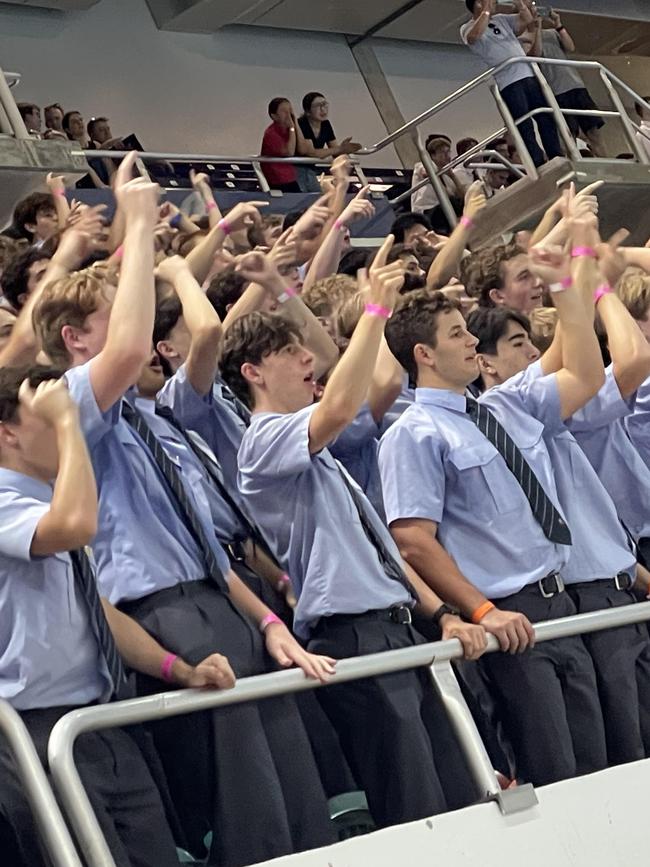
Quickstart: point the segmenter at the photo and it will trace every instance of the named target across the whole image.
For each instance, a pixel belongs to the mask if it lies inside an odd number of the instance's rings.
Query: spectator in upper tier
[[[110,179],[114,167],[111,160],[98,159],[89,160],[90,170],[86,176],[77,182],[76,186],[80,188],[104,188],[110,185]],[[79,111],[74,110],[68,112],[63,116],[62,125],[64,131],[70,140],[77,142],[81,149],[93,148],[92,142],[86,134],[84,119]]]
[[[641,131],[637,132],[637,136],[647,150],[650,159],[650,110],[646,108],[638,102],[635,102],[635,110],[640,120],[640,124]],[[644,102],[650,104],[650,96],[644,96],[643,98]]]
[[[494,157],[488,161],[495,164],[493,167],[486,170],[482,173],[483,177],[479,177],[466,191],[466,199],[473,194],[476,189],[480,189],[488,200],[498,192],[508,186],[510,178],[510,171]]]
[[[558,60],[567,60],[567,54],[573,54],[576,49],[574,41],[564,25],[558,12],[551,9],[549,17],[544,19],[537,17],[531,27],[532,43],[530,47],[529,55]],[[597,107],[587,89],[578,70],[570,66],[543,65],[542,70],[552,89],[561,108],[580,110],[595,110]],[[597,115],[565,115],[565,119],[574,138],[582,135],[587,141],[592,154],[598,158],[606,155],[601,131],[605,121]],[[532,0],[525,0],[527,6],[531,8]]]
[[[303,114],[298,120],[298,125],[304,138],[304,147],[298,147],[299,156],[325,158],[354,153],[361,149],[361,145],[352,141],[350,137],[344,139],[341,143],[337,142],[334,130],[328,118],[329,110],[329,104],[324,95],[318,92],[310,92],[302,99]],[[298,166],[298,181],[304,192],[321,192],[316,170],[310,166]]]
[[[276,97],[269,102],[268,113],[272,122],[265,130],[263,138],[261,152],[261,156],[290,157],[296,155],[298,144],[298,137],[304,140],[296,121],[291,102],[285,97]],[[287,163],[277,163],[263,162],[262,170],[271,188],[287,192],[300,192],[295,165]]]
[[[63,123],[64,112],[59,103],[54,103],[45,107],[44,112],[45,125],[47,129],[64,134]]]
[[[460,165],[454,171],[459,182],[466,188],[480,177],[477,171]],[[457,156],[462,156],[478,144],[478,140],[471,137],[467,137],[458,141],[456,145]]]
[[[411,200],[412,211],[416,213],[426,213],[433,228],[439,232],[449,232],[449,225],[440,204],[437,194],[430,183],[413,193]],[[426,143],[427,150],[438,172],[451,162],[451,140],[446,136],[429,136]],[[465,189],[453,170],[449,169],[444,174],[440,175],[440,179],[450,198],[455,210],[460,214],[462,210],[462,205]],[[422,162],[418,162],[414,167],[413,180],[414,185],[428,177],[426,170]]]
[[[40,107],[33,103],[19,102],[17,106],[28,132],[35,135],[40,135],[42,120]]]
[[[518,39],[532,21],[533,15],[523,0],[514,0],[517,13],[512,15],[496,14],[496,0],[466,0],[467,7],[474,18],[462,26],[460,32],[462,41],[490,67],[494,67],[511,58],[525,57],[525,52]],[[494,75],[500,92],[515,121],[534,109],[546,107],[546,103],[540,86],[529,64],[521,62],[510,66]],[[537,142],[533,121],[529,119],[518,125],[520,133],[535,164],[539,166],[549,159],[564,155],[552,115],[540,113],[535,120],[546,155]]]

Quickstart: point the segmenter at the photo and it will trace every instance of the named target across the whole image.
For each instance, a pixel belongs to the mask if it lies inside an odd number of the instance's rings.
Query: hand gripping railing
[[[24,723],[17,712],[5,700],[0,700],[0,729],[14,757],[17,772],[33,814],[42,840],[54,867],[81,867],[81,862],[34,746],[32,740]],[[0,863],[3,863],[2,851],[0,853]]]
[[[73,752],[76,738],[84,732],[138,723],[321,687],[320,683],[307,679],[302,672],[295,670],[244,678],[231,690],[222,692],[183,690],[71,711],[58,721],[51,734],[48,751],[49,766],[58,793],[89,867],[116,867],[75,766]],[[482,741],[449,662],[462,656],[460,641],[454,639],[340,661],[331,684],[340,683],[420,667],[428,667],[434,685],[440,695],[479,791],[487,798],[498,802],[503,812],[525,809],[537,801],[531,785],[502,792]],[[637,623],[650,619],[650,601],[536,624],[533,629],[538,642]],[[498,651],[498,643],[494,636],[488,636],[488,652]]]

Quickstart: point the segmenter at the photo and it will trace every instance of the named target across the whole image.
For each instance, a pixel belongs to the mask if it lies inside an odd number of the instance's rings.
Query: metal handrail
[[[7,702],[0,698],[0,729],[13,754],[17,771],[43,841],[54,867],[81,867],[81,863],[75,847],[26,726],[14,708]]]
[[[62,717],[53,728],[48,745],[48,763],[58,794],[74,830],[89,867],[114,867],[114,863],[74,763],[74,745],[78,736],[85,732],[138,723],[291,693],[328,687],[307,678],[301,671],[293,670],[244,678],[231,690],[221,692],[182,690],[75,710]],[[497,800],[499,787],[482,741],[449,667],[443,664],[462,656],[462,645],[457,639],[428,644],[339,661],[332,685],[399,671],[428,666],[479,790]],[[650,620],[650,602],[620,607],[534,624],[535,640],[539,642]],[[500,650],[496,638],[489,634],[487,653]]]

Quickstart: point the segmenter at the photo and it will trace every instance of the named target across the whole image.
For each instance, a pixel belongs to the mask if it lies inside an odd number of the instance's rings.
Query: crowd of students
[[[193,178],[206,213],[195,222],[163,203],[157,185],[134,174],[135,153],[121,162],[114,179],[116,214],[108,227],[101,207],[72,206],[59,177],[17,205],[14,227],[29,246],[3,238],[4,329],[0,363],[0,695],[20,712],[44,762],[51,726],[71,708],[176,687],[230,688],[237,678],[293,666],[330,686],[296,699],[289,696],[172,718],[142,730],[110,730],[81,736],[76,762],[117,865],[176,865],[176,844],[200,856],[210,831],[210,863],[235,867],[334,842],[326,798],[352,788],[364,789],[377,827],[428,817],[481,799],[449,724],[423,671],[400,672],[354,683],[336,683],[336,659],[458,637],[466,657],[456,670],[496,770],[508,781],[541,785],[646,757],[650,748],[650,640],[645,624],[535,644],[533,622],[635,603],[648,593],[650,554],[650,438],[647,433],[650,380],[650,249],[622,247],[623,235],[600,239],[596,187],[565,190],[533,231],[474,250],[471,238],[487,202],[480,186],[467,197],[459,224],[449,235],[435,234],[422,214],[402,215],[379,249],[350,248],[350,231],[374,211],[367,187],[349,200],[350,160],[339,155],[315,205],[281,222],[263,201],[240,203],[223,216],[205,177]],[[0,740],[0,852],[9,867],[46,864],[9,750]],[[496,635],[502,652],[484,654],[488,634]]]

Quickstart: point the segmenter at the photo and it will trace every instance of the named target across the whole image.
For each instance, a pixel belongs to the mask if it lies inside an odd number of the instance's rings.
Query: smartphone
[[[545,18],[550,18],[551,12],[553,11],[552,8],[553,7],[540,5],[535,4],[536,11],[540,17]]]

